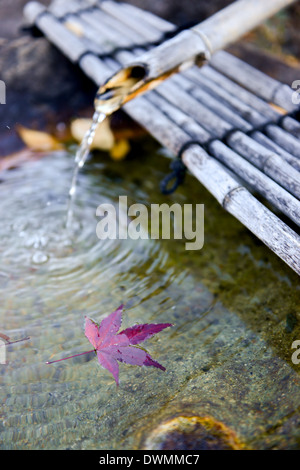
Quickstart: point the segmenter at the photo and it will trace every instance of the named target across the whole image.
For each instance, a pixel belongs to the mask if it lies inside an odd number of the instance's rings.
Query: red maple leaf
[[[95,350],[100,365],[109,371],[113,376],[118,386],[119,383],[119,368],[118,361],[133,365],[143,366],[152,366],[165,371],[164,367],[156,361],[144,350],[134,346],[148,339],[165,328],[172,326],[170,323],[154,324],[138,324],[117,333],[121,327],[123,304],[118,309],[102,320],[100,326],[92,320],[86,317],[85,324],[85,335],[93,346],[93,350],[84,352],[70,357],[46,363],[50,364],[91,352]]]

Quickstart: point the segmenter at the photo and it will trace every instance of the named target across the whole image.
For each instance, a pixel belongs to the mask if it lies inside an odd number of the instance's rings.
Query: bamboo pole
[[[123,13],[121,20],[126,22],[126,18],[132,17],[136,20],[130,24],[134,27],[142,21],[144,26],[148,27],[149,24],[157,30],[165,32],[172,32],[175,28],[173,24],[162,18],[150,12],[143,9],[138,8],[133,5],[126,3],[120,2],[117,9]],[[103,1],[101,5],[101,9],[105,11],[110,12],[109,8],[112,2],[107,1]],[[112,13],[116,11],[115,8]],[[117,17],[120,19],[120,16]]]
[[[225,51],[218,51],[212,58],[210,62],[211,66],[229,78],[243,86],[266,101],[271,102],[290,112],[295,111],[297,107],[292,100],[292,96],[293,90],[287,85],[281,83],[258,70]]]
[[[280,147],[273,141],[265,135],[260,132],[256,131],[255,131],[251,133],[251,137],[265,147],[273,151],[279,155],[298,171],[300,171],[300,160],[290,155],[287,151]]]
[[[24,6],[24,15],[30,24],[36,24],[49,40],[55,44],[65,55],[67,55],[72,62],[76,62],[87,50],[87,48],[79,37],[75,36],[72,32],[65,28],[63,24],[58,21],[56,17],[49,13],[44,6],[37,2],[30,2]]]
[[[96,7],[98,3],[96,0],[95,1],[91,0],[79,1],[70,0],[66,1],[58,0],[52,0],[48,10],[55,16],[60,19],[63,17],[69,16],[71,14],[77,14],[83,10],[90,8],[90,9],[94,6]]]
[[[118,21],[114,18],[106,14],[101,10],[95,10],[92,15],[87,13],[79,16],[91,25],[95,27],[98,31],[101,31],[101,39],[104,34],[111,39],[109,40],[112,41],[114,36],[114,30],[123,35],[122,47],[131,46],[133,43],[138,45],[141,40],[140,35],[136,33],[132,28],[131,31],[131,40],[127,40],[126,33],[127,29],[126,25]],[[160,33],[158,30],[155,37],[157,41],[160,37]],[[106,19],[105,23],[101,21],[104,15]],[[143,38],[143,42],[147,42],[147,36]],[[102,24],[104,29],[98,27]],[[116,46],[120,45],[119,40],[118,43]],[[112,44],[110,41],[108,45]]]
[[[269,137],[273,139],[280,145],[294,155],[299,159],[300,159],[300,141],[293,136],[289,134],[284,130],[277,126],[273,124],[269,124],[271,125],[266,126],[266,131]]]
[[[300,196],[300,173],[292,167],[277,154],[271,151],[241,132],[236,131],[227,139],[228,145],[267,174],[273,179],[278,182],[290,192],[295,195],[299,200]]]
[[[224,90],[225,90],[232,95],[238,97],[241,101],[254,108],[269,121],[276,121],[280,116],[282,119],[282,126],[290,133],[299,138],[300,136],[300,123],[294,119],[288,116],[285,117],[272,107],[264,100],[238,84],[227,78],[224,74],[219,72],[208,64],[201,69],[201,74],[198,73],[194,67],[186,72],[186,76],[198,83],[199,75],[208,79],[210,83],[219,85]]]
[[[175,82],[183,89],[202,103],[229,122],[234,127],[246,132],[253,130],[253,128],[248,121],[256,122],[258,127],[265,125],[264,128],[268,135],[271,133],[272,141],[263,135],[260,131],[251,132],[251,138],[260,142],[265,141],[267,147],[277,154],[296,170],[300,171],[300,160],[297,156],[300,149],[300,142],[295,137],[291,136],[285,131],[283,132],[278,126],[265,124],[269,121],[254,109],[242,102],[236,97],[230,95],[228,100],[221,101],[216,98],[223,96],[223,92],[218,85],[207,84],[206,80],[202,81],[200,76],[195,87],[195,78],[193,74],[194,82],[187,78],[191,74],[183,76],[177,76],[171,79]],[[202,85],[200,89],[198,83]],[[229,102],[230,107],[226,106]]]
[[[255,127],[264,126],[264,130],[269,137],[275,141],[280,146],[288,151],[297,158],[300,158],[300,140],[275,124],[268,124],[270,120],[264,115],[251,105],[244,102],[239,99],[239,95],[234,95],[215,82],[213,82],[209,79],[191,69],[186,75],[189,79],[191,76],[196,84],[197,82],[196,94],[199,89],[199,85],[207,91],[220,99],[221,103],[224,103],[237,112],[247,121]],[[294,129],[298,129],[300,131],[299,123],[296,123],[296,127],[294,124]],[[190,82],[189,87],[192,93],[193,89]],[[277,115],[275,119],[279,119],[280,115]]]

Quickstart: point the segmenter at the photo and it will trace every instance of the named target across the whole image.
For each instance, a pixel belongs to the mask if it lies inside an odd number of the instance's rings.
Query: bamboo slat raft
[[[296,272],[300,275],[300,239],[299,235],[300,217],[300,122],[295,117],[298,110],[292,99],[293,89],[271,78],[223,50],[213,55],[209,63],[200,68],[194,66],[173,76],[159,85],[156,89],[125,104],[123,108],[130,116],[143,126],[163,145],[170,149],[176,156],[179,152],[186,167],[214,196],[223,207],[241,222]],[[175,27],[170,23],[150,13],[124,3],[117,3],[107,0],[101,2],[81,0],[67,2],[55,0],[48,9],[37,2],[27,4],[24,11],[27,20],[38,27],[71,61],[78,64],[86,74],[99,86],[122,67],[135,60],[163,39],[174,33]],[[277,215],[256,199],[250,191],[258,193],[271,203]],[[280,219],[282,213],[286,222]]]

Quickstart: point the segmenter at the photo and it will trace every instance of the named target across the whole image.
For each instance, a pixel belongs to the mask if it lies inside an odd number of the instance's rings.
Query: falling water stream
[[[114,78],[113,78],[107,82],[104,86],[100,87],[95,98],[95,110],[90,127],[86,133],[76,153],[75,160],[75,167],[74,167],[69,195],[67,210],[67,216],[66,225],[67,229],[71,228],[73,216],[73,207],[77,184],[78,174],[80,170],[84,165],[89,154],[93,140],[99,124],[104,121],[105,118],[120,108],[127,96],[131,93],[131,89],[140,82],[141,76],[135,72],[132,76],[132,69],[129,73],[129,76],[121,70],[121,77],[116,84]],[[135,67],[135,69],[139,69],[139,67]]]
[[[75,166],[73,172],[69,194],[68,204],[67,209],[67,214],[66,227],[70,228],[72,223],[74,198],[75,198],[78,175],[79,171],[84,165],[90,151],[91,147],[98,125],[106,119],[106,114],[100,112],[96,110],[94,113],[92,120],[92,124],[86,133],[77,151],[75,158]]]
[[[90,127],[86,133],[76,153],[75,160],[75,166],[73,172],[69,194],[67,209],[66,229],[70,229],[73,217],[73,207],[77,184],[78,174],[80,170],[84,165],[89,154],[93,140],[99,124],[108,116],[119,109],[130,93],[132,88],[140,82],[141,78],[140,74],[133,74],[131,69],[129,73],[129,76],[121,70],[121,77],[115,84],[115,79],[113,78],[99,88],[95,98],[95,111],[92,118],[92,122]],[[135,67],[135,69],[139,69],[139,67]]]

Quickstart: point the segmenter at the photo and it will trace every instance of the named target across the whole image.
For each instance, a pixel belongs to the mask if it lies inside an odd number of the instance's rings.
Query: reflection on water
[[[231,426],[244,441],[256,448],[297,447],[297,431],[295,424],[299,402],[299,369],[290,362],[290,350],[293,340],[300,339],[299,316],[299,278],[221,208],[197,182],[188,177],[184,186],[169,198],[159,194],[159,182],[168,169],[168,164],[154,149],[147,153],[144,148],[142,154],[121,163],[111,162],[105,156],[94,157],[81,172],[71,228],[65,229],[67,198],[73,164],[73,155],[59,153],[2,175],[0,218],[0,289],[1,295],[0,330],[14,338],[30,335],[31,341],[6,347],[8,364],[0,366],[1,393],[0,442],[3,449],[41,448],[80,449],[136,448],[147,433],[163,419],[182,411],[213,416]],[[119,195],[127,195],[130,203],[205,203],[205,247],[199,252],[184,251],[184,240],[98,240],[96,233],[96,207],[105,202],[117,204]],[[166,372],[124,365],[120,365],[120,386],[117,390],[110,374],[100,368],[92,354],[49,366],[44,362],[87,350],[88,343],[83,332],[84,314],[97,320],[113,311],[121,303],[125,304],[124,327],[141,322],[172,322],[175,327],[145,344],[150,353],[167,367]]]

